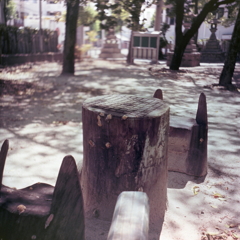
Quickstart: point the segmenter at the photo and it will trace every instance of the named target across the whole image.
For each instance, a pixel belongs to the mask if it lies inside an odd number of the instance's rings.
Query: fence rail
[[[19,28],[12,26],[8,26],[0,25],[0,32],[1,54],[28,54],[39,53],[41,52],[40,43],[40,31],[35,29],[27,28]],[[42,29],[42,35],[43,41],[42,52],[58,52],[58,35],[57,31],[53,31],[46,29]]]

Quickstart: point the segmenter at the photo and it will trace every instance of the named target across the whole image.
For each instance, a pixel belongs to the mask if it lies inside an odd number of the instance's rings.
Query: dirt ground
[[[184,68],[177,72],[168,70],[164,62],[157,65],[150,65],[145,62],[139,62],[135,65],[128,66],[122,61],[106,61],[89,59],[76,65],[75,76],[61,76],[61,65],[57,63],[38,63],[34,65],[26,65],[1,69],[0,76],[0,145],[7,138],[10,142],[10,148],[5,166],[3,184],[15,188],[23,188],[37,182],[44,182],[54,186],[63,156],[71,154],[75,159],[80,170],[82,165],[82,138],[81,107],[84,100],[92,96],[107,94],[130,94],[151,97],[157,88],[162,88],[164,101],[170,105],[170,114],[195,118],[199,94],[205,92],[207,99],[209,128],[208,143],[208,173],[205,178],[197,179],[179,173],[169,172],[168,183],[168,208],[165,215],[165,219],[160,237],[158,233],[150,231],[149,240],[183,240],[240,239],[240,206],[239,189],[240,181],[239,177],[240,163],[240,92],[230,92],[215,88],[204,87],[218,82],[218,78],[222,68],[222,64],[202,64],[198,67]],[[86,240],[106,240],[110,222],[93,219],[86,219]],[[235,70],[234,83],[240,85],[240,64],[238,63]]]

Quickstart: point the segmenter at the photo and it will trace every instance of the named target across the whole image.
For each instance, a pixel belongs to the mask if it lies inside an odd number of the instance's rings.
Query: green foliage
[[[226,27],[228,27],[234,24],[236,20],[240,5],[240,1],[238,0],[234,3],[235,4],[229,5],[227,7],[227,11],[228,11],[227,15],[229,16],[225,17],[223,17],[219,20],[221,20],[221,24]]]
[[[154,28],[156,15],[156,12],[155,12],[152,17],[151,20],[149,28]]]
[[[97,13],[92,7],[88,6],[81,6],[79,7],[78,22],[78,26],[82,25],[87,26],[88,26],[94,23],[95,19],[97,15]]]
[[[143,30],[143,23],[140,24],[140,15],[142,11],[146,8],[151,6],[156,1],[154,0],[127,0],[117,1],[100,0],[96,0],[96,5],[98,13],[98,19],[100,20],[102,29],[107,29],[107,30],[112,27],[115,27],[119,25],[124,24],[129,28],[132,30],[137,31]]]
[[[88,37],[89,42],[92,43],[97,41],[97,32],[93,31],[90,31],[86,33]]]
[[[14,1],[13,0],[9,0],[8,2],[7,0],[6,9],[6,19],[7,21],[12,19],[16,17],[16,6]]]
[[[99,32],[100,30],[100,21],[97,19],[90,25],[90,29],[96,32]]]

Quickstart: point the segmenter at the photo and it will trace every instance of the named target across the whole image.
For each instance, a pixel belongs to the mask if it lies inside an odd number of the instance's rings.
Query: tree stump
[[[149,198],[150,210],[150,223],[158,225],[162,222],[166,206],[167,172],[167,153],[169,121],[169,106],[160,100],[155,98],[145,98],[128,95],[106,95],[88,99],[84,102],[82,111],[83,117],[83,166],[81,174],[81,181],[86,215],[111,220],[118,195],[123,191],[141,191],[146,192]]]

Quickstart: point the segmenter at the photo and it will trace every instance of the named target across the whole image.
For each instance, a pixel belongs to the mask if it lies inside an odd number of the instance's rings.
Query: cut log
[[[148,198],[146,193],[140,192],[132,192],[122,192],[119,196],[116,204],[112,221],[107,240],[125,240],[129,239],[134,240],[148,240],[149,220],[149,207]]]
[[[85,209],[87,216],[99,216],[100,218],[110,220],[112,216],[117,197],[122,191],[142,191],[147,193],[150,203],[150,221],[158,225],[162,221],[166,207],[167,171],[167,153],[168,139],[169,117],[169,107],[159,99],[153,98],[144,98],[127,95],[108,95],[98,97],[90,98],[83,103],[83,153],[84,157],[81,175],[81,182],[83,190]]]

